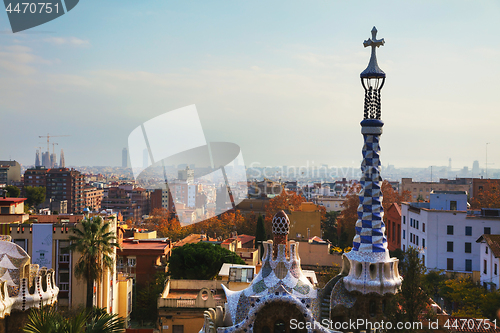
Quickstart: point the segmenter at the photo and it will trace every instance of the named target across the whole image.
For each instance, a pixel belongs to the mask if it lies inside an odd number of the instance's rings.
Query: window
[[[425,266],[425,255],[422,255],[422,261]]]
[[[406,224],[406,218],[407,217],[403,216],[403,224]]]
[[[8,207],[1,207],[0,213],[3,214],[10,214],[10,206]]]
[[[472,227],[470,226],[466,226],[465,229],[465,235],[468,236],[472,236]]]
[[[465,253],[471,253],[471,244],[470,242],[466,242],[465,245]]]
[[[172,325],[172,332],[175,333],[184,333],[184,326],[182,325]]]
[[[483,265],[484,265],[483,272],[485,274],[487,274],[487,260],[484,260]]]
[[[136,258],[128,258],[128,266],[133,267],[137,266],[136,265]]]
[[[494,274],[497,275],[497,265],[495,262],[494,267]]]
[[[452,235],[454,234],[453,225],[448,225],[447,228],[447,233],[448,235]]]
[[[449,242],[451,241],[447,242],[447,252],[453,252],[453,242]]]
[[[423,223],[423,227],[422,231],[425,232],[425,223]]]
[[[485,252],[487,255],[488,253],[488,247],[486,245]]]
[[[491,228],[489,227],[484,227],[484,234],[491,234]]]
[[[447,258],[447,270],[453,270],[453,258]]]
[[[422,242],[422,247],[426,248],[425,247],[425,240],[423,237]]]
[[[403,251],[405,251],[405,245],[403,245]]]
[[[403,239],[405,239],[405,231],[407,230],[403,230]]]
[[[392,234],[392,238],[391,238],[393,242],[395,239],[395,229],[396,231],[395,226],[395,222],[392,222],[392,229],[391,227]]]
[[[417,219],[416,224],[416,229],[419,229],[419,222]]]
[[[472,272],[472,260],[470,259],[466,259],[465,262],[465,270],[470,272],[471,270]]]
[[[457,201],[450,201],[450,210],[457,210]]]
[[[418,247],[419,243],[419,238],[417,234],[416,239],[416,244]]]
[[[14,239],[13,242],[20,246],[22,248],[27,252],[28,252],[28,240],[26,239]]]
[[[410,218],[410,227],[413,227],[413,220],[414,219]]]

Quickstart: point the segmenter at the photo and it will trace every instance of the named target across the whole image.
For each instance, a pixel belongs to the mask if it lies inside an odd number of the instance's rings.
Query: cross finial
[[[383,38],[379,40],[376,39],[377,32],[378,32],[375,25],[371,31],[372,35],[372,38],[364,41],[363,45],[366,47],[368,46],[372,46],[372,49],[376,47],[383,46],[385,42]]]
[[[377,31],[375,25],[371,31],[373,37],[363,42],[364,47],[372,46],[371,56],[369,64],[367,68],[361,73],[361,77],[385,77],[385,73],[378,67],[376,56],[376,48],[385,44],[384,39],[376,39]]]

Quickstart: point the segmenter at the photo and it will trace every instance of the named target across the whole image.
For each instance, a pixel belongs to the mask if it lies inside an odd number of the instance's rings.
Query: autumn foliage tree
[[[409,201],[411,198],[411,191],[405,190],[400,194],[394,190],[391,184],[385,179],[382,183],[381,189],[383,197],[382,206],[386,213],[393,203],[397,203],[399,206],[403,202]],[[385,223],[387,218],[384,214],[384,221]]]
[[[280,194],[269,201],[266,206],[265,223],[265,229],[269,232],[272,228],[272,220],[275,214],[281,210],[290,211],[299,210],[301,203],[306,201],[306,199],[295,192],[291,191],[282,190]]]
[[[340,214],[337,219],[337,232],[340,246],[346,246],[354,238],[355,232],[355,225],[358,218],[357,209],[360,203],[358,194],[361,188],[360,184],[353,184],[349,190],[349,192],[346,196],[342,206],[344,208]]]
[[[164,208],[155,208],[151,213],[149,218],[147,224],[148,229],[155,230],[157,231],[159,237],[168,237],[172,239],[176,239],[181,227],[180,222],[174,217]]]
[[[500,208],[500,192],[492,182],[488,181],[488,184],[484,190],[480,190],[470,201],[471,207],[472,209],[491,208]]]

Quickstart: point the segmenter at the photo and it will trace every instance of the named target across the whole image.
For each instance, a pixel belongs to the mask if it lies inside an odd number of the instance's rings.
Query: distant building
[[[41,161],[40,150],[37,149],[36,152],[35,163],[35,167],[37,167],[41,166]]]
[[[60,161],[59,166],[61,168],[65,168],[65,161],[63,149],[61,149],[60,157]]]
[[[470,192],[471,188],[472,180],[471,178],[458,178],[454,180],[444,179],[440,179],[439,182],[413,182],[412,178],[402,178],[401,185],[401,191],[409,191],[411,195],[411,200],[416,201],[420,198],[424,201],[430,201],[430,193],[433,191],[465,191]]]
[[[490,179],[474,178],[472,181],[472,187],[470,193],[470,197],[474,197],[476,196],[483,191],[500,190],[500,179]]]
[[[447,191],[437,191],[431,195],[430,203],[402,203],[401,212],[401,250],[406,250],[409,246],[421,249],[421,258],[428,269],[442,270],[472,274],[480,270],[480,244],[475,242],[482,234],[500,234],[500,209],[483,209],[479,211],[468,211],[463,208],[467,205],[467,192]]]
[[[342,211],[344,208],[342,205],[345,200],[345,197],[337,196],[325,196],[321,195],[319,196],[318,196],[313,199],[315,203],[324,207],[325,207],[326,211],[329,212],[333,211],[338,212]]]
[[[85,185],[83,189],[84,207],[84,208],[88,208],[93,211],[98,211],[101,209],[101,205],[103,197],[103,189],[99,189],[90,185]]]
[[[69,245],[69,237],[73,226],[79,227],[84,215],[31,215],[30,220],[22,224],[10,224],[10,235],[15,243],[30,255],[33,262],[54,270],[55,283],[59,288],[58,305],[72,307],[85,306],[86,296],[86,283],[81,279],[77,279],[74,273],[76,263],[81,256],[77,253],[71,253],[66,249]],[[113,269],[105,271],[101,279],[96,283],[94,305],[105,309],[110,313],[118,313],[119,303],[118,295],[120,287],[130,287],[130,295],[132,291],[131,284],[119,283],[123,280],[116,272],[116,254],[112,253]],[[111,224],[111,231],[117,232],[116,215],[99,215]]]
[[[33,187],[46,187],[46,182],[48,169],[42,166],[26,170],[24,176],[24,187],[30,186]]]
[[[68,213],[81,213],[85,207],[84,204],[84,195],[83,186],[84,176],[77,170],[65,168],[55,168],[47,171],[46,176],[46,194],[47,198],[51,198],[60,201],[67,200],[68,204]]]
[[[21,180],[21,168],[20,164],[16,161],[0,161],[0,184],[10,185],[14,182],[20,182]]]
[[[10,223],[23,223],[29,219],[29,214],[24,213],[24,202],[27,198],[8,198],[0,197],[0,226],[2,226],[0,233],[6,235],[10,234],[10,231],[8,230]]]
[[[204,312],[210,308],[223,307],[226,300],[222,287],[222,281],[216,280],[168,280],[162,293],[158,299],[159,333],[185,333],[198,332],[203,325],[204,321]]]
[[[283,188],[282,182],[277,182],[266,178],[262,181],[257,181],[249,182],[248,187],[248,195],[251,197],[273,197],[280,194]]]
[[[129,155],[128,150],[127,148],[123,148],[122,153],[122,167],[124,168],[128,168],[129,166]]]
[[[167,262],[170,257],[170,253],[172,248],[172,244],[170,240],[165,238],[156,238],[156,232],[153,233],[146,233],[146,237],[142,238],[140,233],[135,233],[134,238],[124,239],[122,244],[122,248],[117,250],[117,267],[118,271],[134,278],[135,284],[143,286],[152,281],[157,272],[166,272]]]
[[[315,236],[322,237],[321,232],[321,212],[318,206],[311,202],[302,202],[298,210],[292,211],[288,214],[290,222],[290,231],[289,235],[290,239],[297,240],[307,240]]]
[[[266,197],[262,197],[258,198],[243,199],[236,207],[242,214],[246,216],[253,215],[257,216],[261,215],[265,217],[266,210],[266,206],[270,199]]]
[[[401,208],[397,203],[393,203],[385,213],[385,217],[387,218],[386,227],[386,232],[388,245],[388,249],[391,251],[401,248]]]
[[[186,181],[188,183],[193,183],[194,181],[194,170],[190,169],[189,166],[185,166],[187,167],[183,170],[179,170],[178,173],[178,179],[182,181]]]
[[[101,209],[111,209],[115,211],[118,211],[122,214],[125,221],[131,219],[136,222],[142,221],[144,216],[149,214],[150,211],[149,198],[150,193],[144,189],[139,187],[135,188],[130,184],[126,184],[124,185],[114,186],[107,189],[107,195],[102,198]]]

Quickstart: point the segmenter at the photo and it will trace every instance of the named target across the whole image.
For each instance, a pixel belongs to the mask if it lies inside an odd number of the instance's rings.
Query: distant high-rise
[[[122,153],[122,167],[125,168],[129,167],[129,155],[128,150],[127,148],[123,148]]]
[[[479,175],[480,171],[479,167],[479,163],[477,160],[473,162],[472,170],[473,176],[477,177]]]
[[[36,151],[35,166],[36,167],[42,166],[41,165],[40,152],[41,151],[37,149]]]
[[[65,168],[65,161],[63,149],[61,149],[60,157],[60,161],[59,166],[61,168]]]

